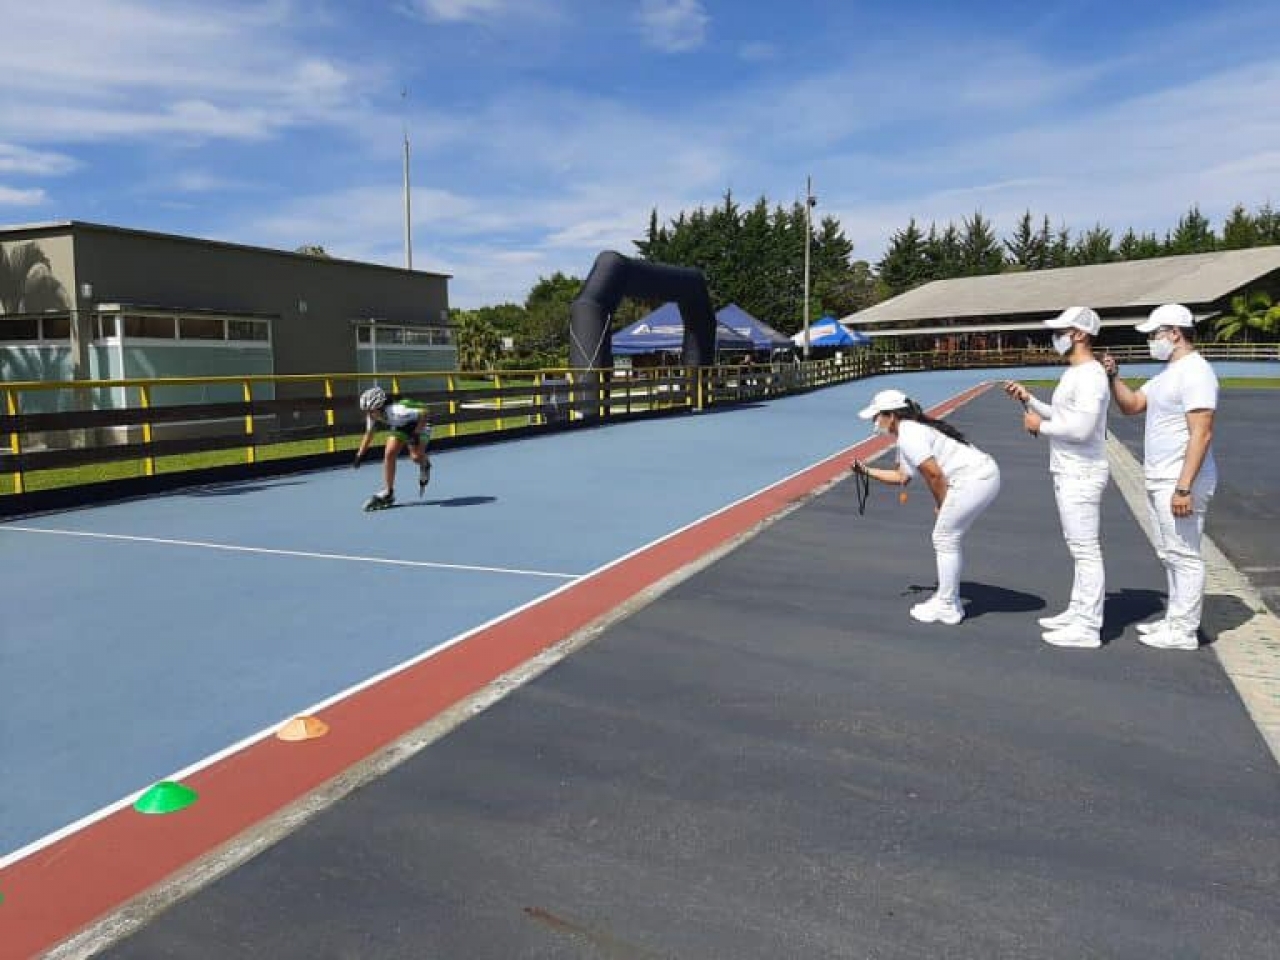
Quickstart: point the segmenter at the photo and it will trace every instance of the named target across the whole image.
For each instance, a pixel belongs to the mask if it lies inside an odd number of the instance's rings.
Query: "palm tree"
[[[67,311],[70,307],[63,286],[52,274],[48,258],[36,243],[28,241],[8,246],[0,245],[0,317]],[[0,377],[6,381],[41,380],[49,376],[43,352],[0,349]]]
[[[1232,297],[1231,311],[1215,321],[1215,340],[1220,341],[1233,341],[1239,339],[1250,343],[1250,333],[1255,332],[1265,339],[1273,337],[1280,331],[1280,305],[1274,305],[1271,296],[1263,291],[1254,291]]]
[[[464,311],[458,318],[455,333],[459,367],[464,370],[487,370],[492,368],[501,351],[501,338],[496,328],[486,320]]]
[[[67,310],[69,305],[65,290],[60,282],[54,277],[48,258],[36,243],[28,241],[6,248],[0,245],[0,315],[27,314]]]

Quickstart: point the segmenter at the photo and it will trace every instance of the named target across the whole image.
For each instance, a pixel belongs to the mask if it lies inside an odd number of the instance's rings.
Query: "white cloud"
[[[210,4],[179,0],[161,5],[122,0],[97,0],[89,3],[10,4],[4,15],[6,36],[30,40],[5,45],[6,95],[0,109],[0,138],[28,142],[70,142],[180,135],[203,138],[241,140],[267,138],[290,126],[321,123],[340,124],[345,110],[355,103],[364,78],[351,67],[307,50],[297,34],[293,5],[283,2],[260,4]],[[49,45],[40,38],[56,38],[57,57],[48,56]]]
[[[892,232],[904,227],[912,216],[919,221],[957,222],[979,209],[1006,235],[1025,209],[1077,233],[1100,222],[1118,237],[1128,228],[1164,234],[1193,203],[1219,225],[1236,202],[1252,209],[1274,197],[1280,162],[1280,103],[1269,92],[1280,87],[1280,62],[1247,66],[1204,77],[1153,94],[1118,100],[1103,109],[1029,123],[1005,132],[959,139],[925,155],[913,153],[892,160],[903,181],[895,187],[893,200],[867,203],[845,184],[830,207],[857,246],[858,256],[877,260]],[[847,166],[865,171],[874,183],[888,157],[861,157]]]
[[[410,9],[428,20],[446,22],[459,22],[487,20],[500,13],[510,5],[509,0],[411,0]]]
[[[33,150],[13,144],[0,142],[0,173],[4,173],[39,176],[55,176],[64,175],[75,169],[78,164],[70,157],[61,153]]]
[[[219,175],[202,170],[187,170],[179,173],[166,183],[156,184],[161,189],[170,189],[185,193],[206,193],[235,191],[254,188],[255,184],[246,180]]]
[[[46,192],[42,189],[37,188],[25,189],[18,189],[10,188],[0,185],[0,207],[23,207],[38,206],[44,204],[47,200]]]
[[[701,47],[705,41],[707,28],[710,18],[700,0],[642,0],[637,19],[643,35],[649,44],[666,53],[678,53],[690,51]]]

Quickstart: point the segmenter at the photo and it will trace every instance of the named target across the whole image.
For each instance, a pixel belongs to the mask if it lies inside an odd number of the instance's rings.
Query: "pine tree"
[[[1249,248],[1258,244],[1258,230],[1254,220],[1241,204],[1236,204],[1223,226],[1222,247],[1229,250]]]
[[[1173,255],[1211,252],[1217,248],[1217,239],[1207,218],[1202,215],[1197,204],[1193,205],[1186,215],[1182,217],[1172,234],[1166,238],[1166,254]]]
[[[1086,265],[1108,263],[1117,258],[1112,248],[1112,232],[1100,224],[1096,224],[1076,241],[1071,251],[1071,262],[1075,265]]]
[[[961,274],[967,276],[987,275],[1001,272],[1005,263],[1002,247],[996,236],[991,222],[983,217],[980,211],[976,211],[972,218],[966,218],[963,222],[964,233],[960,243],[960,266]]]
[[[1058,230],[1051,241],[1047,245],[1046,268],[1057,268],[1069,266],[1071,262],[1071,255],[1072,243],[1069,229],[1064,224]],[[1048,232],[1048,222],[1046,217],[1045,228],[1046,236]]]
[[[1269,202],[1259,209],[1253,219],[1257,235],[1257,245],[1263,245],[1280,244],[1280,211],[1274,211]]]
[[[878,264],[879,275],[891,295],[899,295],[927,280],[929,267],[925,253],[924,239],[913,217],[905,229],[897,232],[891,237],[888,248]]]
[[[1010,263],[1025,270],[1038,270],[1046,267],[1048,252],[1048,221],[1046,216],[1044,228],[1038,231],[1033,225],[1031,212],[1028,208],[1022,216],[1013,234],[1004,244],[1009,254]]]

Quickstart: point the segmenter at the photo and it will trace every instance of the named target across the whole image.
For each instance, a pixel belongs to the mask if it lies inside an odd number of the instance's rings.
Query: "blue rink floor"
[[[1139,644],[1134,627],[1161,610],[1165,575],[1115,484],[1103,496],[1108,589],[1102,649],[1066,651],[1041,642],[1034,618],[1063,608],[1072,576],[1047,473],[1045,444],[1021,431],[1019,406],[990,390],[947,418],[1001,463],[1002,492],[966,538],[960,626],[916,624],[906,611],[934,581],[930,496],[913,484],[906,502],[878,485],[860,514],[853,482],[836,483],[606,628],[580,649],[232,870],[164,910],[101,955],[108,960],[175,958],[599,958],[1063,958],[1275,958],[1280,926],[1280,772],[1211,645],[1247,611],[1212,587],[1206,601],[1206,642],[1198,652],[1157,651]],[[593,456],[590,521],[554,529],[556,563],[538,558],[533,528],[520,563],[571,572],[649,537],[648,503],[669,526],[862,436],[849,411],[887,381],[873,381],[756,409],[510,445],[506,455],[552,450],[563,467],[588,439],[625,467],[613,473]],[[525,473],[524,484],[474,486],[499,498],[487,506],[402,513],[469,516],[547,493]],[[1275,431],[1245,392],[1224,396],[1222,410],[1274,444]],[[888,380],[933,401],[968,384],[951,377]],[[1240,435],[1224,425],[1218,456],[1224,477],[1249,460]],[[459,590],[501,592],[512,575],[454,575]],[[408,571],[432,599],[443,571]],[[442,456],[441,477],[458,478],[469,455]],[[381,590],[354,607],[405,606]],[[471,543],[501,557],[501,537]],[[669,435],[688,437],[675,461]]]
[[[376,464],[216,487],[0,523],[0,608],[6,611],[0,645],[0,860],[43,837],[449,639],[512,610],[845,448],[868,434],[855,412],[875,390],[893,384],[929,406],[988,378],[1055,376],[1052,369],[897,374],[752,406],[440,452],[427,498],[416,501],[408,465],[401,464],[401,508],[367,516],[359,506],[380,481]],[[1224,376],[1267,375],[1271,368],[1258,364],[1219,367]]]

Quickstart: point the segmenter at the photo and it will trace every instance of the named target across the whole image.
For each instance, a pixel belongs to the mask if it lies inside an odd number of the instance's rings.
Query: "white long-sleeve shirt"
[[[1032,396],[1028,405],[1042,417],[1040,432],[1050,440],[1050,473],[1066,473],[1078,468],[1097,469],[1107,467],[1105,442],[1106,420],[1110,397],[1109,386],[1104,368],[1097,360],[1069,366],[1062,375],[1048,405]]]

